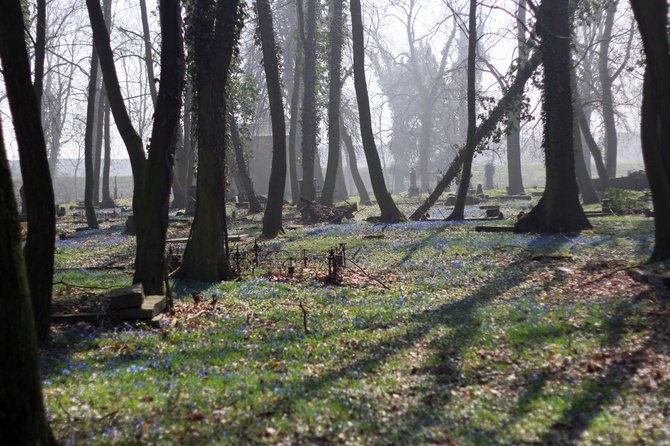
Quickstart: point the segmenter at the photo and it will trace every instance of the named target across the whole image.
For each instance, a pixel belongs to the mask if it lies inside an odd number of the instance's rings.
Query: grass
[[[175,312],[159,329],[143,325],[57,325],[42,361],[45,398],[52,427],[64,444],[568,444],[654,444],[670,442],[670,359],[667,320],[670,310],[667,293],[633,281],[624,269],[647,258],[653,245],[653,221],[641,217],[592,218],[594,229],[575,237],[476,233],[472,223],[421,222],[379,227],[359,220],[341,225],[298,227],[279,239],[261,243],[288,250],[321,250],[343,242],[353,262],[345,271],[342,285],[330,287],[309,274],[301,281],[281,281],[261,276],[217,284],[172,283],[177,302]],[[120,265],[132,252],[132,241],[112,225],[102,237],[84,233],[79,240],[58,244],[57,267],[92,266],[114,260]],[[114,286],[128,284],[128,271],[107,278],[91,268],[68,271],[70,286],[59,291],[54,300],[67,299],[75,284]],[[254,234],[256,223],[239,221],[232,230]],[[193,291],[205,297],[196,303],[189,297]]]

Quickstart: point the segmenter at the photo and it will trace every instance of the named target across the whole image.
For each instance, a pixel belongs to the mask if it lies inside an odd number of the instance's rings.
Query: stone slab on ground
[[[637,268],[630,271],[630,275],[636,280],[640,282],[647,283],[657,288],[662,289],[670,289],[670,274],[667,270],[663,271],[657,271],[653,269]]]
[[[145,298],[142,284],[138,283],[127,287],[110,291],[111,309],[115,310],[120,309],[137,307],[141,306]]]
[[[120,319],[125,320],[135,319],[150,320],[166,308],[167,301],[165,296],[159,295],[152,296],[146,296],[140,307],[120,309],[118,315]]]

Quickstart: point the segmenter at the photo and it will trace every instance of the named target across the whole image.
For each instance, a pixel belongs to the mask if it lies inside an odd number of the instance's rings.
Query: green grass
[[[43,379],[49,418],[58,437],[66,444],[523,444],[528,443],[653,444],[670,442],[670,358],[667,352],[668,295],[632,281],[622,269],[645,260],[653,244],[653,222],[641,217],[593,218],[594,229],[575,237],[476,233],[473,225],[438,222],[411,223],[381,227],[359,221],[337,226],[316,226],[291,230],[278,239],[259,243],[288,250],[321,250],[343,242],[355,263],[345,269],[343,286],[327,286],[311,275],[300,281],[281,282],[262,277],[219,284],[172,283],[177,302],[176,312],[160,329],[139,325],[103,326],[55,326],[52,345],[43,354]],[[57,266],[127,255],[133,243],[122,238],[60,245]],[[96,276],[96,270],[83,270],[67,278],[73,282],[108,286],[118,279]],[[197,304],[189,297],[194,290],[205,297]],[[306,333],[301,305],[308,312]]]

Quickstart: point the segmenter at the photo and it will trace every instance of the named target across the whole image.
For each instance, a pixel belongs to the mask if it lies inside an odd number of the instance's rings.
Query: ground
[[[260,262],[243,265],[240,281],[213,284],[172,282],[176,308],[157,327],[105,318],[94,323],[54,324],[51,347],[42,352],[44,391],[51,426],[64,444],[647,444],[670,443],[670,301],[668,292],[634,280],[631,274],[653,247],[653,219],[641,216],[591,218],[594,229],[578,235],[527,235],[475,232],[475,223],[433,221],[381,226],[363,221],[375,208],[366,208],[352,221],[337,225],[306,226],[287,220],[285,237],[259,241]],[[98,231],[75,231],[76,223],[59,227],[65,238],[57,242],[55,306],[58,311],[104,311],[106,289],[130,284],[134,238],[122,234],[122,220],[111,219]],[[239,243],[242,253],[250,252],[260,229],[260,216],[249,218],[238,211],[230,233],[250,236]],[[329,248],[346,245],[346,264],[335,283],[327,282]],[[188,234],[188,219],[174,216],[170,236],[174,238]],[[519,205],[504,203],[503,215],[516,215]],[[512,226],[512,219],[488,224]],[[446,211],[439,208],[430,213],[436,218]],[[411,214],[413,203],[406,203],[403,211]],[[469,215],[484,214],[475,207]],[[296,267],[289,276],[289,262]]]

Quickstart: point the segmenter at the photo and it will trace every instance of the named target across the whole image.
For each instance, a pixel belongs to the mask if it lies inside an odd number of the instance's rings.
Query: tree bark
[[[612,89],[613,85],[613,78],[609,72],[609,60],[610,46],[615,15],[619,0],[615,0],[605,13],[605,19],[603,27],[603,32],[600,39],[599,58],[598,68],[602,97],[602,112],[605,134],[605,163],[609,178],[616,178],[617,154],[617,138]]]
[[[85,180],[84,203],[87,224],[88,228],[97,229],[98,225],[97,218],[94,207],[94,189],[96,182],[94,175],[94,130],[96,125],[95,118],[97,105],[96,102],[96,97],[98,77],[98,58],[95,45],[92,45],[91,66],[89,77],[87,105],[87,113],[85,129],[84,155],[85,173]]]
[[[476,24],[476,10],[477,4],[476,0],[470,0],[469,19],[468,55],[467,74],[467,98],[468,120],[467,135],[465,151],[463,157],[463,164],[460,183],[454,208],[447,220],[454,221],[459,221],[464,219],[464,209],[470,182],[472,163],[476,147],[475,143],[476,123],[476,56],[477,35]]]
[[[5,0],[2,4],[0,19],[0,52],[6,89],[15,130],[26,202],[28,231],[24,252],[38,343],[42,346],[48,344],[51,310],[52,286],[54,267],[55,233],[55,211],[54,196],[39,108],[34,88],[31,82],[30,65],[26,45],[23,17],[20,2],[15,0]]]
[[[317,46],[316,23],[316,0],[307,0],[307,7],[305,23],[305,31],[303,40],[304,56],[303,83],[302,128],[302,174],[301,195],[311,201],[316,199],[316,190],[314,182],[315,176],[315,162],[317,147],[318,119],[316,108],[316,58]]]
[[[286,128],[279,67],[271,8],[268,0],[257,0],[259,24],[263,57],[263,64],[266,78],[271,117],[273,146],[271,170],[268,191],[268,200],[264,215],[262,232],[265,237],[273,238],[283,231],[282,224],[282,215],[287,166],[286,161]]]
[[[543,0],[539,8],[538,27],[541,38],[540,49],[544,66],[543,105],[546,184],[543,195],[536,206],[525,216],[517,222],[514,228],[516,232],[572,233],[591,228],[579,201],[579,194],[575,172],[575,158],[573,144],[573,109],[570,76],[570,15],[569,0]]]
[[[357,163],[357,159],[352,139],[343,123],[341,121],[340,124],[342,138],[346,149],[345,153],[347,154],[347,161],[350,167],[351,174],[359,196],[359,200],[361,204],[370,204],[370,197],[366,189],[366,187],[358,169]]]
[[[504,115],[513,107],[517,96],[522,92],[525,84],[539,66],[541,59],[540,53],[537,50],[518,73],[514,81],[508,90],[488,116],[477,129],[475,133],[475,146],[480,144],[482,140],[490,135]],[[447,170],[433,191],[429,196],[410,217],[411,220],[417,221],[423,218],[453,180],[459,171],[464,158],[465,147],[458,152],[458,153],[449,165]]]
[[[0,343],[0,383],[0,429],[4,443],[14,445],[47,445],[56,444],[49,429],[42,397],[39,367],[39,358],[33,313],[28,283],[26,267],[21,249],[21,233],[18,219],[16,201],[0,123],[0,269],[3,273],[3,277],[0,281]],[[3,2],[3,15],[16,12],[15,7],[20,13],[20,5],[17,0],[11,11],[7,10],[6,2]],[[5,19],[1,19],[0,40],[6,41]],[[20,15],[17,24],[23,24]]]
[[[508,125],[510,131],[506,138],[508,170],[508,187],[507,191],[509,195],[515,195],[524,193],[523,179],[522,175],[521,162],[520,125],[520,121],[519,117],[523,92],[517,98],[515,109],[508,112]],[[517,46],[518,56],[517,61],[519,69],[528,61],[528,46],[526,42],[526,0],[519,0],[516,18],[517,30]]]
[[[133,174],[133,183],[134,187],[133,198],[133,213],[136,219],[140,212],[142,192],[146,159],[142,140],[133,126],[124,103],[114,63],[113,53],[111,48],[109,35],[99,0],[86,0],[88,10],[95,43],[98,53],[109,104],[119,133],[126,147],[129,157]]]
[[[248,163],[244,153],[244,149],[240,137],[235,116],[231,114],[229,126],[230,127],[231,139],[237,170],[237,175],[241,184],[241,188],[249,204],[249,213],[258,213],[262,211],[262,206],[257,197],[252,180],[249,174]]]
[[[330,37],[329,91],[328,126],[328,156],[326,172],[321,198],[321,204],[325,206],[332,206],[338,172],[341,168],[340,161],[340,130],[339,126],[341,94],[341,78],[340,74],[341,66],[343,16],[342,12],[343,0],[333,0],[333,13],[331,22]]]
[[[643,91],[642,116],[642,150],[654,206],[655,226],[655,240],[654,249],[648,261],[653,262],[670,260],[670,86],[667,81],[670,77],[670,51],[667,38],[668,6],[666,0],[631,0],[631,5],[641,34],[647,62]]]
[[[291,94],[288,153],[288,163],[290,178],[291,200],[293,205],[299,204],[300,190],[297,171],[297,161],[296,150],[299,130],[298,126],[299,114],[300,90],[301,77],[302,51],[301,39],[297,39],[297,43],[293,79],[293,86]],[[295,3],[300,6],[300,0]]]
[[[360,0],[351,0],[352,37],[353,41],[354,71],[354,81],[359,113],[362,140],[371,180],[373,190],[381,212],[380,221],[390,223],[406,221],[405,216],[400,212],[386,186],[382,167],[374,139],[365,71],[364,60],[364,36]]]
[[[226,122],[226,96],[233,54],[242,24],[242,6],[239,0],[219,0],[215,4],[215,12],[211,10],[212,0],[198,0],[191,6],[189,33],[196,63],[194,95],[197,109],[197,128],[198,164],[196,209],[190,235],[183,257],[182,265],[173,274],[175,278],[211,282],[233,279],[234,275],[228,257],[227,229],[225,199],[226,185],[226,140],[225,136]]]
[[[184,62],[180,0],[160,0],[161,48],[161,63],[160,86],[157,98],[142,201],[143,205],[137,221],[138,226],[135,271],[133,283],[142,283],[145,292],[149,295],[163,295],[166,267],[164,262],[168,223],[168,216],[170,193],[172,183],[174,159],[181,110],[184,73]]]

